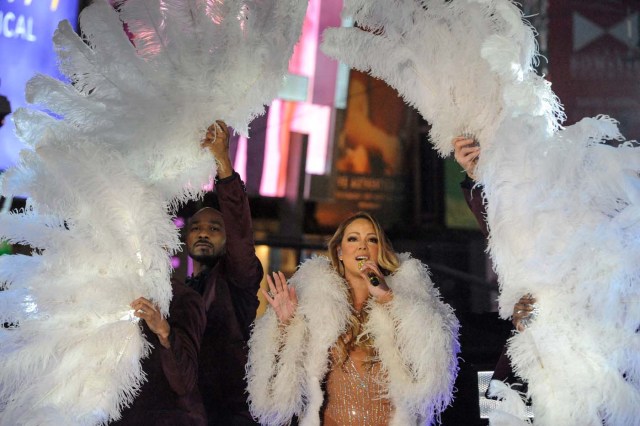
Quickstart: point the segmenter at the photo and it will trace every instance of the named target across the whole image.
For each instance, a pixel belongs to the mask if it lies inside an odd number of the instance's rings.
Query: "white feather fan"
[[[79,20],[85,40],[77,36],[67,22],[61,22],[53,38],[61,69],[70,82],[37,75],[27,85],[27,99],[52,114],[31,110],[19,110],[14,116],[16,131],[29,148],[22,151],[19,163],[2,177],[2,195],[29,194],[28,206],[23,212],[0,216],[0,236],[13,242],[27,244],[37,249],[32,256],[0,256],[0,280],[6,289],[0,292],[0,321],[18,326],[0,329],[0,425],[99,425],[118,418],[121,408],[132,401],[144,377],[139,361],[150,349],[130,315],[129,303],[141,295],[154,300],[167,315],[170,298],[170,255],[180,248],[179,235],[171,220],[171,206],[197,196],[214,171],[213,158],[199,147],[207,125],[220,118],[240,132],[246,132],[248,124],[275,96],[287,71],[288,59],[299,36],[307,4],[299,0],[186,0],[127,0],[114,9],[104,0],[98,0],[83,11]]]
[[[620,143],[623,139],[615,121],[605,116],[584,119],[575,125],[562,129],[563,111],[548,82],[534,72],[535,44],[533,29],[524,21],[518,8],[508,0],[394,0],[391,8],[387,0],[346,0],[344,13],[353,17],[361,28],[327,29],[323,47],[327,53],[388,82],[432,124],[431,139],[441,155],[452,151],[451,139],[464,132],[472,133],[483,147],[476,175],[484,188],[490,232],[490,251],[500,279],[500,314],[508,319],[516,301],[527,292],[536,296],[539,313],[530,328],[510,340],[509,353],[518,373],[528,381],[536,425],[549,426],[564,425],[589,426],[637,424],[640,413],[640,241],[640,149],[632,142]]]

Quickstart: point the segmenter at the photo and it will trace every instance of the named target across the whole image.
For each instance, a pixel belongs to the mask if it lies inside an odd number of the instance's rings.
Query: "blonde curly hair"
[[[362,219],[369,221],[372,225],[378,241],[378,255],[376,261],[384,275],[388,275],[396,271],[399,266],[399,260],[390,242],[379,223],[373,216],[365,212],[358,212],[343,221],[328,242],[328,253],[332,265],[341,276],[345,278],[345,271],[343,263],[339,258],[338,251],[344,237],[346,228],[355,220]],[[361,312],[356,312],[349,285],[345,279],[346,290],[352,310],[346,332],[341,335],[335,345],[334,360],[337,366],[342,366],[346,361],[350,352],[358,347],[365,351],[367,358],[366,364],[370,366],[375,362],[376,354],[373,345],[373,340],[369,335],[362,333],[363,325],[368,321],[368,313],[365,309]]]

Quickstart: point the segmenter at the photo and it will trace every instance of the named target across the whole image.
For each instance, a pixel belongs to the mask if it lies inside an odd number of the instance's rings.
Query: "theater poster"
[[[349,75],[346,109],[336,111],[334,154],[332,172],[334,180],[333,202],[318,205],[318,218],[327,224],[336,223],[351,213],[362,210],[374,214],[386,228],[392,228],[409,217],[410,204],[408,198],[412,192],[412,170],[415,166],[409,153],[413,151],[411,147],[415,144],[415,131],[410,129],[415,112],[407,106],[395,90],[382,81],[352,69]]]

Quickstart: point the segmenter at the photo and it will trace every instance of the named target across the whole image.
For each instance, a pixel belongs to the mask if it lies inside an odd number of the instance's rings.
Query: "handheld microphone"
[[[378,286],[380,283],[379,278],[371,271],[370,271],[366,273],[369,280],[369,282],[374,286]],[[368,258],[361,257],[363,258],[357,258],[359,268],[361,269],[367,259]]]
[[[368,272],[370,273],[367,273],[370,283],[374,286],[378,286],[380,283],[379,278],[372,272]]]

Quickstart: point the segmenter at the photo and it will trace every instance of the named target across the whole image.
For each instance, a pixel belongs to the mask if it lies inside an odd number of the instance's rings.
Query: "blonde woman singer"
[[[451,401],[453,385],[457,373],[458,335],[459,324],[450,307],[442,302],[430,279],[426,266],[406,254],[396,254],[377,221],[367,213],[357,213],[340,225],[328,244],[329,257],[315,257],[302,263],[288,284],[281,271],[268,278],[270,291],[264,293],[270,305],[264,316],[257,320],[249,344],[250,348],[247,372],[250,410],[263,425],[286,425],[296,416],[301,425],[345,426],[350,425],[383,426],[431,425]]]

